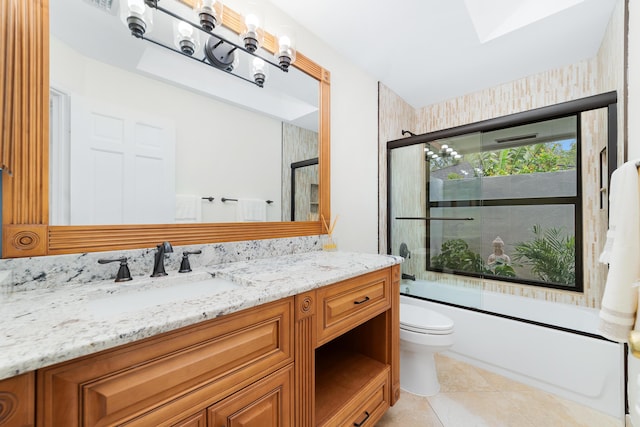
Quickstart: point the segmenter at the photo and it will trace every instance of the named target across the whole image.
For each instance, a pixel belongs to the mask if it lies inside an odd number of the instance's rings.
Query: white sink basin
[[[129,312],[133,312],[152,307],[174,302],[210,297],[238,289],[239,285],[226,279],[210,277],[202,280],[182,282],[169,279],[167,283],[162,283],[162,279],[158,279],[140,286],[135,286],[135,283],[124,285],[118,291],[108,295],[103,295],[88,301],[88,309],[94,316],[107,317],[115,316]]]

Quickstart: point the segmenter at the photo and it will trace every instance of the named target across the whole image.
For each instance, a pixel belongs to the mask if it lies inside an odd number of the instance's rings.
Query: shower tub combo
[[[401,302],[425,307],[446,315],[454,321],[455,329],[454,346],[444,354],[590,407],[623,420],[625,410],[624,375],[624,346],[601,338],[596,332],[598,310],[544,301],[423,280],[403,280],[401,287]]]

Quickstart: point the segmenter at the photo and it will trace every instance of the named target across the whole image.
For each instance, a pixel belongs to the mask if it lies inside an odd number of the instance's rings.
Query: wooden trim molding
[[[401,269],[401,265],[396,265],[391,268],[391,288],[392,306],[394,309],[389,312],[391,323],[389,329],[389,337],[391,344],[388,348],[390,352],[390,361],[391,369],[390,376],[391,390],[390,403],[393,407],[400,397],[400,338],[399,334],[400,328],[400,295]]]
[[[16,242],[3,251],[3,256],[30,256],[46,254],[46,230],[48,220],[48,145],[49,111],[48,107],[49,49],[48,0],[23,1],[19,0],[3,0],[0,18],[0,33],[4,41],[0,48],[0,116],[2,120],[1,150],[3,170],[3,242]],[[24,227],[7,227],[7,225],[23,225]],[[33,241],[41,242],[34,246]]]
[[[34,405],[35,399],[35,376],[34,372],[30,372],[0,381],[0,426],[7,427],[12,427],[35,426],[35,409]]]
[[[294,386],[295,416],[295,425],[299,427],[311,427],[315,425],[315,357],[316,335],[316,292],[312,291],[295,296],[295,335],[297,342],[295,349],[295,382]]]
[[[324,233],[320,221],[311,222],[172,224],[103,226],[50,226],[48,196],[49,152],[49,0],[2,0],[0,8],[0,37],[3,41],[0,52],[0,116],[2,120],[0,148],[0,163],[13,174],[4,173],[2,193],[3,258],[104,251],[151,247],[164,240],[180,245],[317,235]],[[330,72],[299,52],[293,66],[319,81],[319,155],[320,211],[326,218],[330,218]],[[241,27],[241,16],[226,6],[222,23],[237,33]],[[272,52],[275,47],[275,37],[265,34],[265,49]],[[187,5],[194,0],[182,0]]]

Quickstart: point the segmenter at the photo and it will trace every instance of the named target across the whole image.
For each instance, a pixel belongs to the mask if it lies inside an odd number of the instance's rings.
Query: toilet
[[[449,349],[453,344],[453,321],[445,315],[423,307],[404,303],[400,303],[400,385],[403,390],[421,396],[431,396],[437,394],[441,388],[437,378],[434,354]]]

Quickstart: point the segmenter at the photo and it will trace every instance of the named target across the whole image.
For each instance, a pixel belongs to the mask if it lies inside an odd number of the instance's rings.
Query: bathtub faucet
[[[407,273],[402,273],[401,278],[403,280],[407,279],[410,280],[414,281],[416,280],[415,275],[405,274]]]

